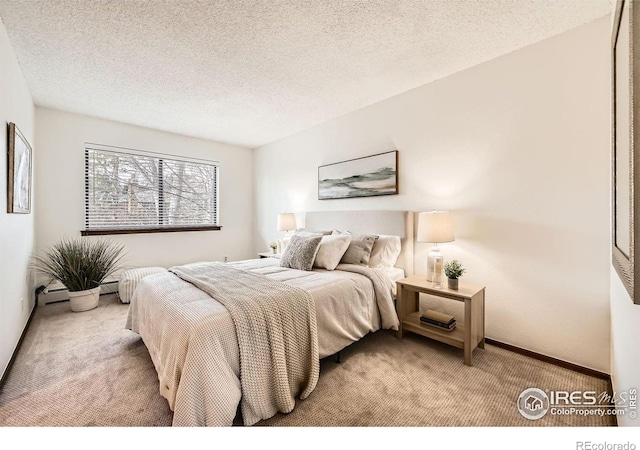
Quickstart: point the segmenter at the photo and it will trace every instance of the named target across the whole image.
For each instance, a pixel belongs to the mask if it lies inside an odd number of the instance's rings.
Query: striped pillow
[[[130,303],[131,299],[139,281],[149,275],[165,272],[168,270],[161,267],[143,267],[139,268],[129,269],[125,271],[120,275],[118,287],[119,296],[122,303]]]

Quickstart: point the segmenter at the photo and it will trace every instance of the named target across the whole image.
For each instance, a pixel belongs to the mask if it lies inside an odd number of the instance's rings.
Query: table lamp
[[[285,235],[282,240],[278,240],[278,253],[283,253],[291,237],[290,231],[296,230],[297,226],[296,221],[296,215],[293,213],[282,213],[277,215],[277,231],[285,231]]]
[[[282,213],[278,214],[277,221],[277,231],[283,231],[288,232],[297,229],[296,222],[296,217],[294,213]]]
[[[454,241],[453,224],[452,218],[449,211],[434,211],[430,212],[423,212],[419,213],[418,222],[417,241],[422,242],[433,243],[434,245],[428,255],[427,262],[427,280],[435,283],[440,286],[442,282],[442,271],[443,259],[438,246],[438,243],[450,242]]]

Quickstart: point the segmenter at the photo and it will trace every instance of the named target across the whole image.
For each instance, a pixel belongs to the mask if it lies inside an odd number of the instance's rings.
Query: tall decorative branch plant
[[[82,311],[96,307],[98,302],[100,284],[121,267],[124,256],[124,246],[113,241],[101,240],[95,240],[84,238],[69,238],[58,241],[42,254],[35,257],[35,268],[38,273],[52,279],[58,279],[69,291],[73,311],[78,310]],[[79,309],[75,309],[73,300],[84,295],[89,295],[88,291],[91,291],[92,298],[91,302],[92,308],[89,304],[82,306],[76,305]]]

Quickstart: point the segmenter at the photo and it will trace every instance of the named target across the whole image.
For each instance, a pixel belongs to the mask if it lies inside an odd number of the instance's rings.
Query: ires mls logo
[[[549,394],[551,404],[555,406],[572,405],[576,406],[589,405],[596,405],[598,402],[598,397],[596,391],[575,391],[571,392],[567,391],[550,391]]]
[[[595,391],[572,391],[556,390],[546,391],[536,388],[528,388],[523,391],[518,398],[517,403],[518,410],[522,416],[530,420],[537,420],[543,417],[548,413],[552,415],[576,415],[587,416],[591,415],[606,416],[627,415],[632,419],[637,418],[637,389],[632,389],[623,392],[610,394],[604,391],[600,395]]]
[[[522,416],[530,420],[536,420],[545,416],[549,410],[550,402],[549,398],[545,392],[537,388],[528,388],[523,391],[518,398],[517,402],[518,410]]]

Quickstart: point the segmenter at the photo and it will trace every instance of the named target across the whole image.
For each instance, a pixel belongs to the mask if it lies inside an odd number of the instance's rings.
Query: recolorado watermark
[[[548,414],[559,416],[566,415],[593,416],[616,416],[625,415],[634,420],[637,416],[637,389],[633,388],[622,392],[610,394],[608,392],[584,391],[544,390],[537,388],[526,388],[519,396],[517,400],[517,408],[521,415],[530,420],[538,420]],[[634,450],[629,448],[617,447],[579,447],[588,450]]]
[[[576,450],[636,450],[636,444],[630,442],[620,443],[602,442],[580,441],[576,441]]]

